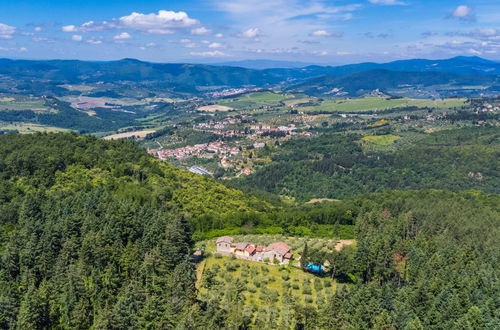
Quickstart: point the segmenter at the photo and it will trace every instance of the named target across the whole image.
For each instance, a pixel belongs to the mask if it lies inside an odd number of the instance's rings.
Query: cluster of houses
[[[225,89],[221,91],[217,91],[208,93],[206,95],[214,98],[218,98],[231,96],[252,92],[256,92],[262,90],[261,88],[232,88],[230,89]]]
[[[243,242],[235,243],[233,238],[229,236],[224,236],[216,239],[217,253],[226,256],[233,256],[237,258],[261,262],[269,262],[273,263],[277,262],[280,264],[289,264],[293,257],[290,246],[282,242],[273,243],[267,246],[252,244],[254,243]]]
[[[166,160],[170,157],[173,157],[177,159],[184,159],[195,156],[199,156],[203,157],[204,155],[208,158],[212,158],[214,153],[220,156],[218,157],[233,156],[240,154],[240,150],[238,147],[230,146],[222,142],[218,141],[204,144],[199,144],[192,146],[188,146],[180,148],[172,149],[160,149],[162,150],[151,149],[147,152],[158,158],[162,160]]]

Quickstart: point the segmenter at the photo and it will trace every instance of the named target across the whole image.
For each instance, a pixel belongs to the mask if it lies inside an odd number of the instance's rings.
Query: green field
[[[385,134],[387,135],[370,136],[366,136],[362,138],[362,141],[364,141],[375,144],[381,146],[385,146],[393,144],[396,140],[400,139],[400,137],[395,135],[389,134]]]
[[[51,126],[41,125],[37,124],[20,122],[14,123],[6,123],[0,122],[0,131],[4,130],[7,131],[17,131],[22,134],[40,132],[68,132],[71,130],[59,128]]]
[[[466,99],[458,99],[458,98],[439,100],[402,98],[400,99],[388,99],[377,97],[364,97],[366,98],[346,99],[326,99],[319,104],[320,105],[301,107],[300,110],[307,112],[319,111],[332,112],[353,112],[376,111],[385,110],[400,107],[413,107],[446,108],[464,106]]]
[[[40,111],[51,111],[52,109],[46,106],[44,100],[17,100],[10,98],[4,97],[6,98],[0,98],[0,111],[4,110],[17,111],[25,110]]]
[[[292,98],[293,98],[293,95],[284,95],[279,93],[267,92],[259,92],[255,93],[251,93],[238,96],[233,98],[223,99],[216,103],[220,105],[226,106],[237,109],[242,109],[257,108],[263,106],[270,105],[278,105],[279,102]]]

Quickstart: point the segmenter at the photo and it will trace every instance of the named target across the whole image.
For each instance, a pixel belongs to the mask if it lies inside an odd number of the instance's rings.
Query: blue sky
[[[475,55],[500,61],[500,2],[493,0],[452,1],[448,0],[264,0],[163,0],[99,0],[74,1],[70,0],[0,0],[0,57],[39,59],[113,60],[127,57],[156,62],[189,62],[204,63],[251,59],[267,59],[326,64],[352,63],[364,61],[386,62],[393,60],[413,58],[446,58],[460,55],[469,56]]]

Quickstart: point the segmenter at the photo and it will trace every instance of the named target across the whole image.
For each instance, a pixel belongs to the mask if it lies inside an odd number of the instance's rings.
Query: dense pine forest
[[[346,179],[339,187],[328,185],[323,188],[342,192],[343,201],[309,206],[291,205],[270,199],[264,200],[221,185],[212,179],[185,172],[153,158],[131,142],[114,142],[73,134],[0,135],[0,328],[11,329],[208,329],[370,329],[493,329],[499,327],[499,243],[500,201],[498,194],[496,131],[486,129],[453,135],[432,134],[416,148],[383,156],[361,154],[351,142],[352,136],[318,138],[315,142],[289,141],[303,145],[295,155],[304,168]],[[330,275],[337,280],[335,291],[314,306],[295,301],[288,290],[280,299],[287,309],[278,314],[273,309],[274,297],[263,307],[249,304],[243,312],[240,308],[250,284],[238,279],[229,288],[216,281],[204,285],[210,290],[201,298],[195,285],[194,241],[230,230],[249,232],[279,232],[291,236],[308,234],[340,237],[339,228],[357,239],[356,248],[325,255],[335,266]],[[351,174],[335,175],[342,168],[354,167],[354,162],[362,164],[363,170],[351,169]],[[367,188],[359,188],[362,171],[368,177]],[[250,319],[248,311],[259,309],[260,318]],[[292,185],[302,199],[310,196]],[[308,251],[307,255],[316,258],[322,251]],[[410,157],[422,157],[418,163],[410,161]],[[310,158],[315,152],[328,157]],[[388,190],[401,188],[422,190]],[[281,157],[293,157],[285,152]]]

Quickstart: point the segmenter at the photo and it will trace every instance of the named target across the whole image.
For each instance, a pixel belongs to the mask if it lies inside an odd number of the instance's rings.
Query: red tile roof
[[[265,248],[265,246],[259,245],[256,247],[256,252],[263,252]]]
[[[279,243],[273,243],[269,245],[266,249],[268,251],[273,251],[277,252],[282,255],[284,255],[290,251],[292,249],[288,245],[282,242],[277,242]]]
[[[288,252],[288,254],[287,252],[284,256],[284,258],[291,259],[292,258],[292,254]]]
[[[246,251],[251,255],[255,252],[256,248],[252,245],[248,245],[245,250]]]

